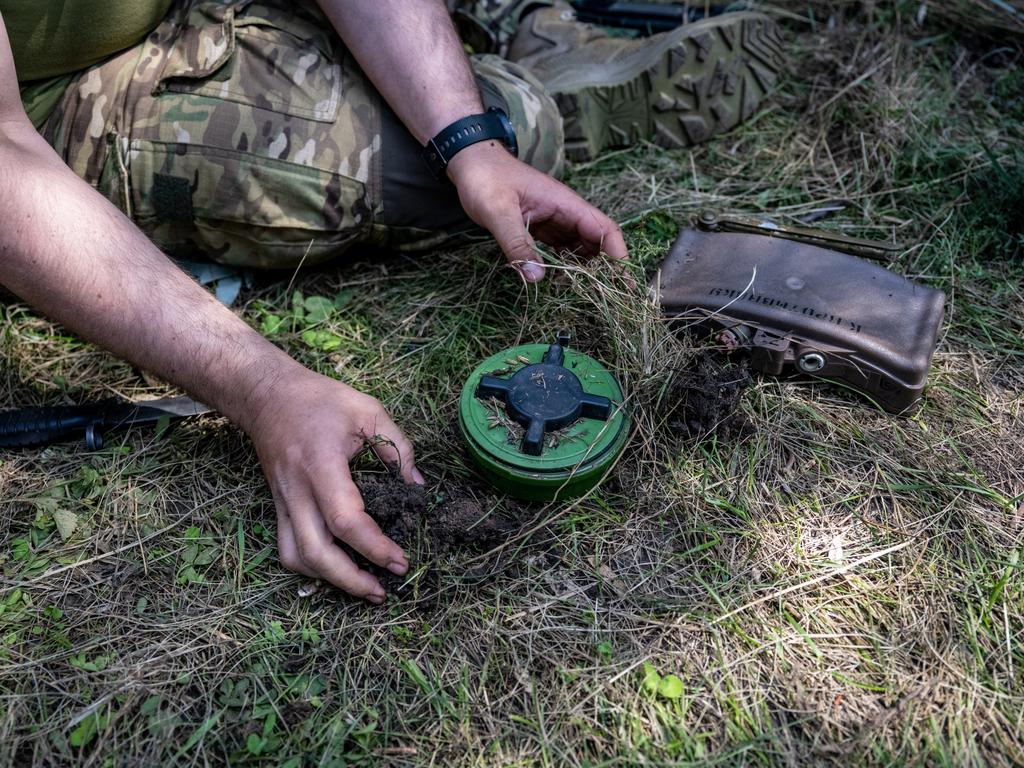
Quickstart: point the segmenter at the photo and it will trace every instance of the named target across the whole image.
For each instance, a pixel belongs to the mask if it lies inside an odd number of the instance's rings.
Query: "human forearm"
[[[416,139],[423,144],[455,120],[483,111],[479,92],[467,58],[442,0],[317,0],[364,71]],[[512,157],[498,141],[479,142],[454,155],[446,171],[457,190],[464,210],[471,219],[492,233],[509,261],[529,283],[544,277],[543,261],[533,242],[535,234],[543,242],[587,255],[603,252],[617,259],[626,258],[626,247],[617,225],[564,186]]]
[[[64,325],[118,355],[171,381],[247,428],[264,392],[280,374],[298,365],[242,322],[166,258],[131,222],[68,169],[30,126],[13,123],[0,127],[0,206],[5,220],[0,234],[0,283]]]
[[[482,112],[481,100],[464,51],[442,0],[319,0],[320,5],[367,75],[409,130],[423,144],[449,124],[465,116]]]
[[[0,20],[0,283],[83,336],[186,389],[245,428],[254,442],[277,506],[279,555],[284,566],[308,576],[323,578],[353,594],[380,603],[385,593],[376,578],[358,567],[335,539],[340,539],[370,561],[401,576],[409,566],[403,553],[364,511],[359,492],[349,473],[348,462],[369,443],[382,460],[397,467],[408,482],[424,482],[415,467],[412,446],[376,399],[303,368],[247,326],[168,260],[130,221],[67,168],[30,125],[21,105],[4,23]]]
[[[283,564],[310,577],[322,577],[356,595],[381,603],[385,594],[375,577],[357,567],[335,541],[335,535],[373,562],[401,575],[409,566],[403,553],[363,510],[359,493],[349,474],[347,463],[372,438],[377,455],[398,467],[407,480],[423,482],[415,468],[412,447],[376,400],[304,369],[246,325],[160,253],[124,216],[73,174],[29,127],[7,127],[0,119],[0,211],[5,212],[0,238],[0,282],[48,315],[110,351],[174,382],[241,425],[252,436],[278,508],[278,540]]]

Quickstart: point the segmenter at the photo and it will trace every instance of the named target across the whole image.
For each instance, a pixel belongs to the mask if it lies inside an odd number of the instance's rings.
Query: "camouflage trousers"
[[[201,255],[232,265],[278,268],[327,261],[359,243],[414,250],[480,234],[463,215],[452,185],[433,180],[418,157],[419,147],[399,123],[312,1],[178,0],[163,23],[141,44],[78,74],[41,131],[70,167],[119,207],[166,252],[184,259]],[[472,67],[486,103],[504,106],[518,133],[521,158],[548,174],[559,175],[563,160],[562,126],[556,105],[533,77],[522,68],[492,55],[473,57]]]
[[[563,5],[568,7],[566,0],[447,0],[447,6],[463,40],[474,50],[480,53],[489,53],[505,55],[523,17],[532,9],[555,5]]]

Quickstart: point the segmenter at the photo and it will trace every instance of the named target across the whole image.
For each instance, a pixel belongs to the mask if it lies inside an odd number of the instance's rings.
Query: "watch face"
[[[494,108],[505,132],[504,141],[509,151],[513,156],[518,157],[518,143],[516,134],[513,126],[511,122],[504,111],[496,108]]]

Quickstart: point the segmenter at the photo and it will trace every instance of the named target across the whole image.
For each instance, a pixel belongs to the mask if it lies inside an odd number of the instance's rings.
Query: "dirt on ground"
[[[432,554],[439,557],[458,549],[477,552],[492,548],[508,538],[518,530],[521,523],[508,515],[509,501],[500,502],[492,496],[476,495],[450,481],[434,491],[421,486],[407,485],[395,473],[375,474],[364,473],[356,478],[367,512],[378,522],[385,534],[404,547],[411,546],[421,531]]]
[[[741,438],[753,433],[753,426],[740,404],[744,393],[753,382],[746,363],[732,363],[710,352],[701,352],[690,367],[675,370],[662,399],[670,428],[689,440],[700,440],[712,437],[726,441]]]

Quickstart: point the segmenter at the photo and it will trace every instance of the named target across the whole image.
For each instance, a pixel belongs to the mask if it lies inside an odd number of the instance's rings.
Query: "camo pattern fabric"
[[[410,247],[443,243],[446,234],[382,224],[381,99],[314,3],[279,0],[179,0],[161,25],[141,44],[78,74],[41,131],[71,168],[116,204],[168,253],[186,259],[200,254],[226,264],[268,268],[285,268],[325,261],[361,242]],[[560,173],[563,155],[562,123],[555,104],[526,70],[491,55],[472,60],[479,85],[501,93],[520,139],[521,158],[548,173]]]
[[[524,12],[533,8],[564,4],[564,0],[447,0],[447,8],[455,21],[463,40],[477,53],[492,53],[505,56],[518,27]]]

